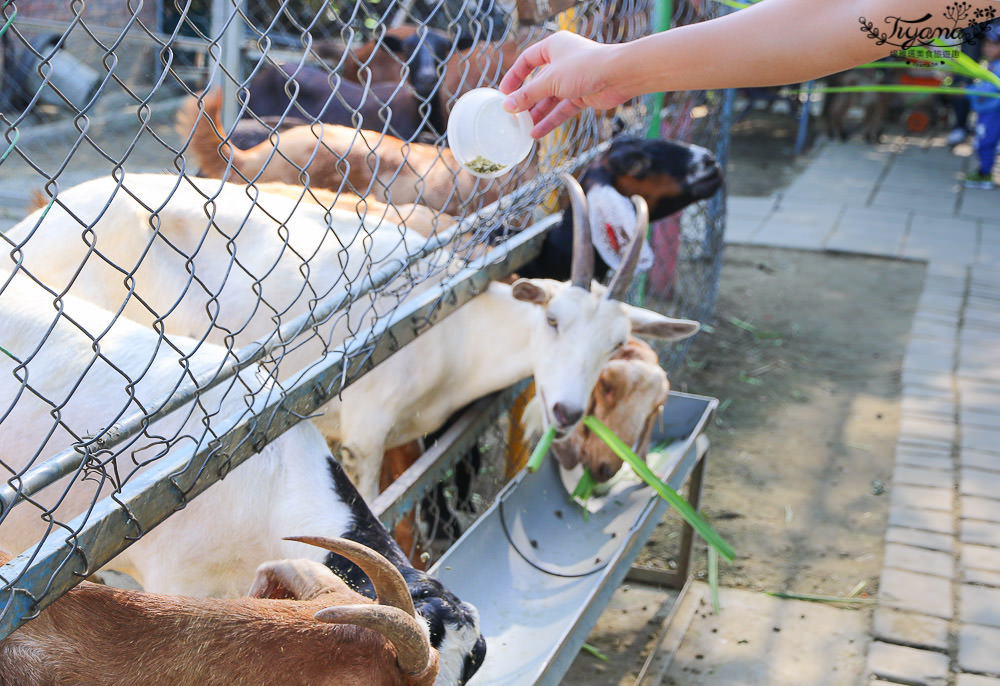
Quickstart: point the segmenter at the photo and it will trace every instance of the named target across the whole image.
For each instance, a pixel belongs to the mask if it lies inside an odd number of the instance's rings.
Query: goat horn
[[[357,565],[370,579],[375,589],[377,601],[381,604],[397,608],[414,618],[416,613],[411,595],[405,581],[398,569],[378,553],[359,543],[345,539],[308,536],[286,537],[285,540],[297,541],[322,548],[338,554]]]
[[[398,666],[408,675],[418,675],[424,673],[431,665],[431,647],[428,639],[415,619],[398,608],[382,605],[344,605],[326,608],[317,612],[314,616],[316,620],[327,623],[355,625],[376,631],[392,643],[396,650]]]
[[[566,187],[570,200],[573,224],[573,254],[571,266],[571,284],[589,291],[594,271],[594,251],[586,196],[578,181],[571,174],[563,173],[561,178]]]
[[[634,194],[631,198],[636,210],[636,228],[635,235],[628,247],[618,269],[609,285],[606,295],[607,299],[624,300],[628,289],[631,284],[642,248],[648,223],[648,207],[646,201],[640,196]]]

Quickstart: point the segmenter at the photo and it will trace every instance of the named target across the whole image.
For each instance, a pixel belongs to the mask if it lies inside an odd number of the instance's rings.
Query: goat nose
[[[609,464],[601,464],[597,466],[595,475],[598,482],[606,482],[614,476],[615,471]]]
[[[556,420],[562,428],[568,427],[576,424],[582,417],[583,413],[582,408],[570,408],[561,402],[557,402],[553,407],[553,413]]]

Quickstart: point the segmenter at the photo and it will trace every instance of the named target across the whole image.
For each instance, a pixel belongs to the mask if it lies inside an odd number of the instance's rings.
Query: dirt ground
[[[708,433],[711,445],[703,499],[704,513],[738,553],[736,563],[720,565],[721,584],[747,589],[843,595],[864,581],[864,592],[874,593],[880,568],[888,501],[881,489],[891,476],[900,409],[900,373],[903,354],[925,271],[921,263],[855,256],[727,246],[713,328],[699,335],[681,371],[672,375],[673,388],[719,397],[721,407]],[[734,127],[727,179],[731,195],[767,195],[787,185],[809,160],[793,158],[791,118],[754,112]],[[652,537],[640,561],[662,566],[677,535],[669,522]],[[697,554],[696,575],[704,574],[704,555]]]
[[[899,424],[902,358],[925,273],[921,263],[856,256],[727,245],[715,318],[692,346],[683,368],[672,375],[672,388],[717,397],[721,406],[707,433],[711,442],[701,511],[736,551],[736,562],[719,564],[724,608],[719,616],[701,607],[664,684],[789,683],[775,675],[734,679],[724,676],[730,662],[709,665],[706,644],[728,633],[735,650],[746,649],[765,662],[755,631],[773,634],[769,617],[764,628],[752,626],[763,591],[844,596],[853,593],[875,596],[882,560],[889,497],[884,490],[890,479]],[[786,186],[809,161],[792,157],[793,133],[786,118],[753,112],[734,129],[728,178],[729,194],[766,196]],[[670,601],[657,609],[650,600],[646,631],[637,642],[598,627],[588,640],[611,658],[611,663],[578,660],[564,682],[585,685],[619,683],[615,667],[627,653],[640,653],[648,635],[659,628]],[[674,565],[680,523],[670,512],[640,554],[639,564],[665,568]],[[864,666],[864,646],[844,643],[854,653],[843,660],[841,673],[822,683],[857,684]],[[870,613],[831,606],[828,614],[849,613],[853,615],[830,624],[830,635],[848,625],[865,635]],[[795,601],[776,601],[772,615],[806,616]],[[698,540],[693,567],[695,578],[705,579],[705,546]],[[637,610],[625,600],[622,617]],[[820,625],[809,622],[811,636]],[[726,597],[734,606],[726,615]]]

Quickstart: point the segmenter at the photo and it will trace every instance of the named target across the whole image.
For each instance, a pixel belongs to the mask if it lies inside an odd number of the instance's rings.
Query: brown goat
[[[274,181],[302,185],[308,178],[309,186],[338,190],[346,188],[358,195],[396,204],[417,203],[452,214],[465,214],[464,206],[472,200],[484,204],[499,198],[498,184],[481,183],[457,162],[449,149],[421,143],[408,143],[394,137],[344,126],[333,125],[293,127],[281,133],[276,147],[268,140],[244,151],[221,139],[221,90],[203,96],[204,112],[199,112],[198,100],[190,99],[177,114],[177,129],[184,136],[192,135],[189,148],[204,176],[222,179],[230,159],[237,175],[245,181],[265,182]]]
[[[654,350],[642,340],[632,337],[625,346],[618,350],[602,370],[591,396],[587,414],[594,416],[606,425],[642,458],[648,452],[653,428],[661,413],[669,391],[669,382]],[[616,474],[623,463],[607,445],[584,425],[580,424],[566,440],[553,443],[552,450],[566,469],[583,464],[598,482],[605,482]]]
[[[376,604],[352,590],[321,563],[303,559],[264,563],[258,570],[249,598],[231,600],[187,598],[121,590],[83,582],[0,643],[0,686],[48,686],[77,684],[108,686],[126,684],[185,686],[251,686],[300,684],[304,686],[430,686],[437,676],[438,660],[414,614],[412,600],[402,576],[388,561],[364,546],[347,540],[306,537],[292,539],[326,548],[356,563],[371,579],[379,599]],[[0,553],[0,564],[10,558]]]

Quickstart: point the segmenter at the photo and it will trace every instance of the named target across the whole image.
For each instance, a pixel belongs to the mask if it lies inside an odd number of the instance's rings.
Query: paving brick
[[[1000,679],[985,676],[970,674],[958,674],[956,682],[956,686],[1000,686]]]
[[[905,355],[927,356],[950,360],[953,356],[956,350],[956,344],[952,341],[937,341],[929,340],[911,339],[905,350]],[[949,312],[958,311],[959,307],[949,307],[940,309],[945,312]],[[938,307],[924,308],[923,299],[920,308],[935,310],[939,309]],[[954,300],[960,301],[960,299],[956,298]],[[953,300],[949,296],[948,300]]]
[[[951,512],[947,512],[920,508],[898,507],[892,507],[889,512],[888,525],[892,527],[899,527],[922,530],[951,535],[954,529]]]
[[[969,519],[962,519],[960,523],[960,540],[965,543],[996,547],[1000,548],[1000,523]]]
[[[989,498],[984,498],[973,496],[961,496],[959,500],[961,516],[965,518],[983,520],[993,522],[1000,522],[1000,500]]]
[[[958,637],[958,665],[962,671],[996,674],[1000,673],[1000,650],[996,650],[1000,642],[1000,629],[992,627],[964,624],[959,628]]]
[[[961,446],[962,450],[975,450],[988,453],[1000,454],[1000,428],[991,428],[975,426],[963,426],[961,433]]]
[[[987,410],[993,410],[1000,405],[1000,384],[983,383],[981,379],[958,379],[958,387],[963,408],[979,408]]]
[[[913,451],[902,451],[896,453],[896,464],[915,467],[920,467],[926,469],[932,469],[947,473],[947,478],[951,479],[954,465],[949,452],[943,451],[939,454],[924,453]]]
[[[870,646],[868,660],[868,670],[876,676],[895,682],[925,686],[943,686],[947,683],[949,671],[949,658],[942,653],[886,643],[875,640]]]
[[[948,397],[953,397],[952,380],[952,375],[948,373],[931,372],[918,370],[904,365],[902,372],[901,381],[904,387],[904,392],[910,392],[907,387],[911,385],[915,387],[913,391],[922,394],[929,394],[933,391]],[[953,322],[946,322],[947,326],[957,327],[957,321]]]
[[[927,439],[949,445],[955,440],[955,422],[950,418],[943,420],[921,419],[902,417],[900,424],[900,437]]]
[[[964,449],[960,451],[960,462],[962,466],[990,471],[995,471],[1000,472],[1000,455],[985,452],[977,450]]]
[[[902,544],[890,542],[886,544],[884,560],[883,564],[887,567],[951,578],[954,573],[954,559],[950,553],[930,550]]]
[[[949,620],[952,616],[951,581],[940,577],[883,567],[879,588],[879,602],[884,605]]]
[[[952,505],[952,488],[950,484],[946,486],[932,487],[901,485],[893,485],[891,492],[892,504],[896,506],[913,507],[947,511],[951,511]]]
[[[1000,572],[995,572],[986,570],[966,568],[962,572],[960,582],[966,583],[975,584],[1000,588]]]
[[[954,548],[954,540],[951,534],[936,533],[899,527],[891,526],[886,531],[886,541],[891,542],[950,553]]]
[[[969,544],[962,544],[959,559],[963,568],[975,568],[993,571],[1000,572],[1000,549],[984,546]]]
[[[959,490],[962,495],[972,495],[991,498],[1000,497],[1000,473],[996,472],[971,468],[963,466],[960,471]]]
[[[959,619],[964,625],[969,623],[1000,628],[1000,589],[967,584],[963,584],[960,588],[959,599]]]
[[[754,236],[753,242],[757,245],[766,245],[784,248],[819,250],[823,248],[823,242],[832,228],[833,218],[819,223],[780,217],[776,213],[766,220]]]
[[[893,483],[910,485],[936,487],[946,484],[950,486],[952,482],[951,470],[931,469],[915,466],[897,465],[893,472]]]
[[[915,320],[910,332],[911,338],[919,338],[933,340],[952,341],[955,337],[955,327],[950,324],[937,323],[925,320]]]
[[[901,404],[901,411],[904,416],[910,415],[931,417],[940,420],[952,420],[955,414],[956,406],[951,398],[908,395],[903,398]]]
[[[914,646],[948,650],[948,641],[949,623],[942,619],[915,613],[901,611],[886,607],[878,607],[874,613],[873,634],[875,638],[891,643],[901,643]]]

